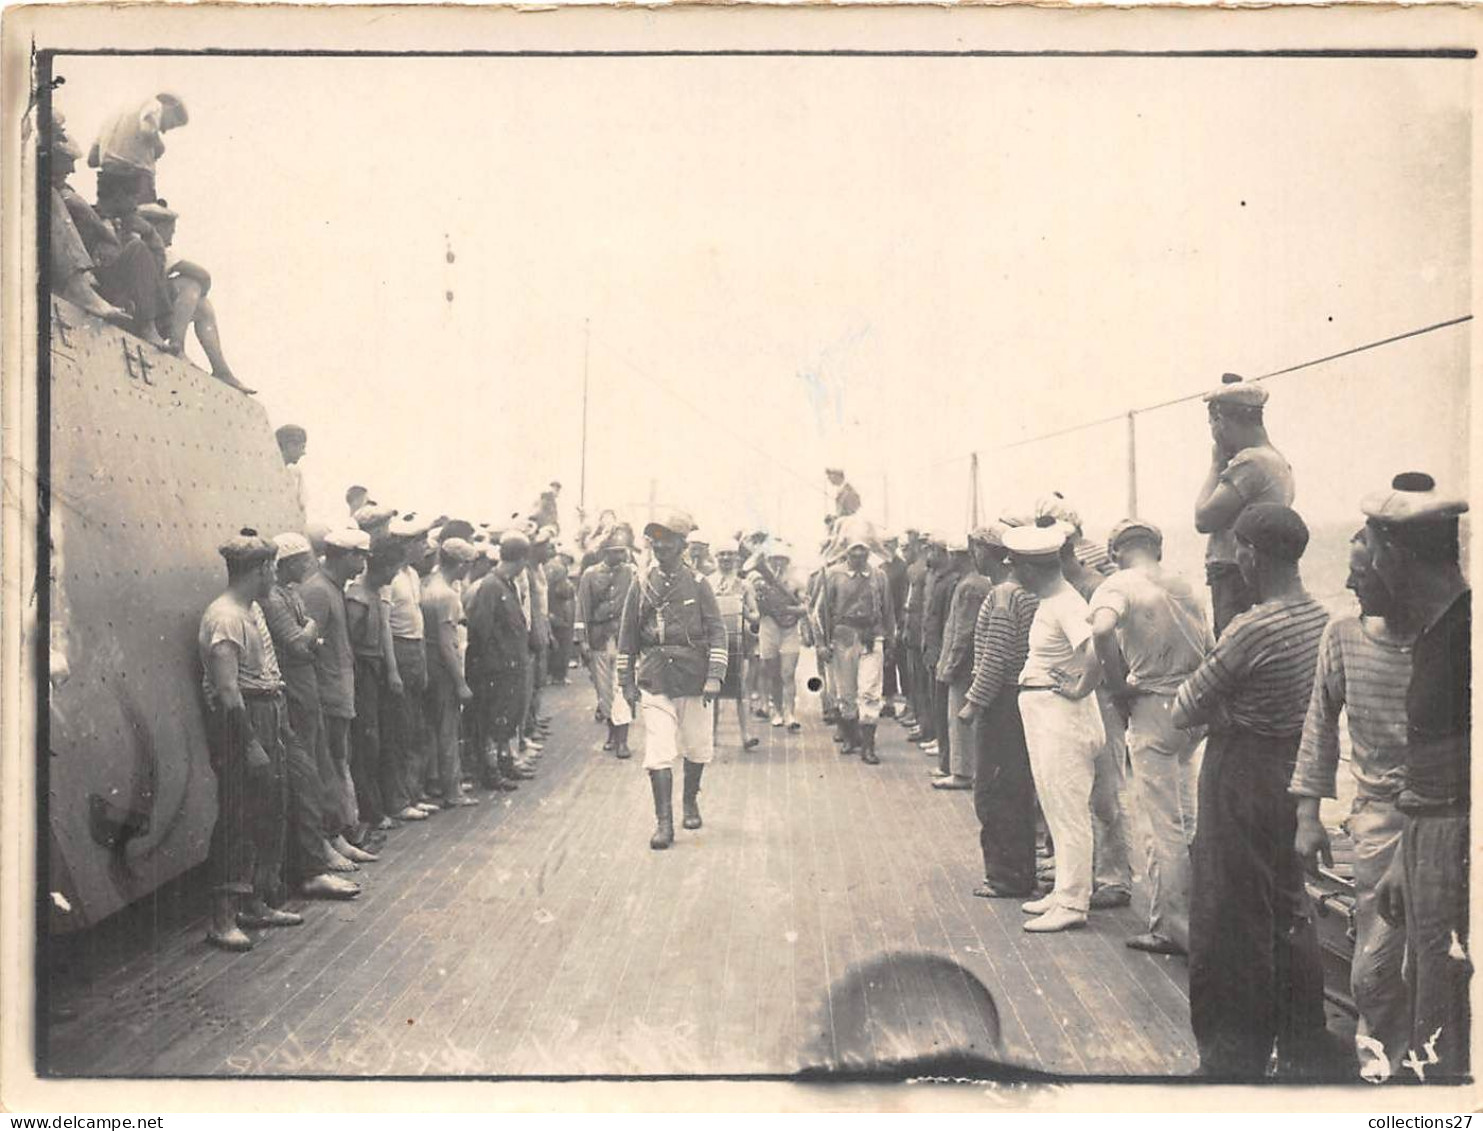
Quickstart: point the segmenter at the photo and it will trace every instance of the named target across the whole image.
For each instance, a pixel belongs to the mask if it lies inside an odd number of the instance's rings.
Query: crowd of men
[[[1031,513],[1004,516],[959,540],[911,530],[901,543],[858,520],[859,496],[831,471],[839,495],[822,568],[810,578],[808,598],[825,704],[842,753],[876,764],[878,719],[895,714],[927,755],[936,757],[934,788],[973,791],[985,877],[974,896],[1021,901],[1026,932],[1050,934],[1084,926],[1091,911],[1128,905],[1133,885],[1129,827],[1137,827],[1149,930],[1126,941],[1136,951],[1189,957],[1191,1022],[1204,1076],[1237,1080],[1331,1074],[1334,1049],[1326,1034],[1321,959],[1304,873],[1333,861],[1318,802],[1336,796],[1340,712],[1347,715],[1356,798],[1344,825],[1354,850],[1355,942],[1352,978],[1359,1069],[1366,1078],[1465,1078],[1468,1064],[1467,850],[1470,755],[1470,593],[1460,566],[1459,519],[1469,506],[1422,473],[1406,473],[1361,501],[1347,584],[1359,601],[1359,615],[1335,617],[1304,588],[1300,565],[1310,534],[1294,504],[1295,474],[1265,432],[1266,389],[1229,374],[1206,398],[1214,450],[1194,507],[1196,528],[1206,535],[1210,619],[1196,586],[1162,566],[1163,533],[1153,523],[1130,517],[1113,526],[1104,548],[1085,538],[1077,512],[1056,492],[1042,498]]]
[[[213,280],[206,268],[180,257],[172,250],[178,215],[157,192],[157,162],[165,151],[164,134],[190,122],[184,101],[176,95],[165,92],[131,104],[107,120],[87,154],[87,165],[97,169],[96,199],[90,203],[69,182],[84,153],[67,131],[64,113],[52,111],[46,149],[51,181],[47,276],[50,289],[92,315],[122,327],[157,349],[179,356],[184,353],[187,332],[192,328],[216,378],[246,395],[255,392],[237,380],[225,358],[216,312],[209,296]]]
[[[760,530],[710,546],[686,511],[663,509],[642,528],[644,545],[609,511],[560,553],[555,482],[529,515],[497,526],[399,513],[352,487],[342,527],[262,536],[248,529],[222,546],[229,586],[202,615],[199,642],[220,811],[210,853],[216,903],[208,941],[231,951],[254,945],[243,929],[297,924],[283,897],[353,898],[360,890],[346,875],[377,860],[393,828],[477,802],[476,787],[508,792],[533,775],[549,726],[540,691],[581,659],[592,679],[606,753],[628,760],[631,723],[643,719],[642,763],[653,789],[656,851],[674,844],[674,770],[682,768],[682,828],[700,830],[699,789],[714,752],[720,701],[733,700],[744,751],[757,746],[750,719],[796,734],[799,654],[814,649],[824,717],[843,755],[880,765],[879,722],[892,716],[933,763],[933,789],[972,792],[984,875],[973,895],[1020,902],[1027,932],[1050,935],[1085,926],[1091,913],[1131,903],[1135,828],[1149,921],[1128,947],[1189,960],[1190,1016],[1203,1075],[1234,1080],[1331,1073],[1317,935],[1303,873],[1332,858],[1318,803],[1337,794],[1341,714],[1347,715],[1356,801],[1344,826],[1353,845],[1356,933],[1352,980],[1360,1068],[1367,1077],[1463,1078],[1468,1064],[1467,848],[1470,769],[1470,593],[1461,569],[1459,523],[1468,503],[1415,471],[1361,500],[1347,578],[1360,612],[1338,618],[1304,589],[1301,568],[1310,530],[1294,508],[1295,474],[1265,432],[1266,388],[1230,376],[1206,396],[1214,448],[1194,513],[1206,545],[1210,616],[1197,586],[1163,566],[1160,528],[1134,516],[1116,523],[1103,546],[1085,537],[1077,510],[1057,492],[956,539],[919,531],[886,537],[860,515],[860,496],[831,468],[837,501],[813,571],[801,571],[788,544]],[[304,450],[304,430],[285,425],[278,442],[291,468]]]
[[[390,831],[448,810],[478,805],[477,789],[510,792],[535,775],[551,723],[542,709],[542,688],[568,679],[576,593],[568,571],[573,558],[556,554],[555,483],[530,516],[499,529],[445,516],[431,522],[377,503],[362,486],[349,489],[344,523],[265,536],[246,528],[219,548],[227,566],[228,589],[203,612],[198,635],[211,759],[218,781],[218,815],[207,863],[214,897],[209,944],[240,952],[254,944],[243,928],[294,926],[303,916],[282,906],[289,898],[352,899],[362,890],[348,875],[382,858]],[[285,424],[277,433],[285,464],[294,469],[307,446],[303,428]]]

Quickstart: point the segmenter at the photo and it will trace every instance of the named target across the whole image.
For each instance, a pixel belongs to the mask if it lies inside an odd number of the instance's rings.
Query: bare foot
[[[95,289],[91,280],[85,272],[77,272],[71,276],[61,293],[63,297],[74,303],[88,314],[116,325],[126,325],[132,320],[128,312],[107,302]]]
[[[213,373],[214,377],[230,387],[235,389],[247,395],[254,395],[256,390],[246,386],[236,379],[230,370],[223,369]]]

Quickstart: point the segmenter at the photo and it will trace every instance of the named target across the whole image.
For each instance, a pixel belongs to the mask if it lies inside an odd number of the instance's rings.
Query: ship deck
[[[43,1074],[68,1076],[480,1076],[774,1074],[795,1072],[809,1040],[834,1041],[828,989],[852,964],[877,955],[925,952],[949,957],[979,977],[998,1001],[1007,1060],[1073,1075],[1181,1075],[1194,1069],[1184,960],[1133,953],[1122,942],[1144,928],[1143,905],[1093,914],[1087,930],[1052,936],[1026,935],[1017,902],[974,899],[980,869],[971,794],[929,789],[930,763],[890,721],[880,727],[881,767],[839,756],[810,701],[797,736],[756,723],[762,746],[743,753],[729,703],[701,801],[707,825],[662,853],[647,848],[653,811],[640,763],[602,755],[586,679],[547,691],[555,726],[537,778],[514,793],[395,830],[381,862],[363,867],[358,901],[308,904],[303,927],[268,932],[248,955],[227,955],[203,945],[204,899],[187,894],[69,941],[52,967]],[[890,977],[913,977],[892,961]]]

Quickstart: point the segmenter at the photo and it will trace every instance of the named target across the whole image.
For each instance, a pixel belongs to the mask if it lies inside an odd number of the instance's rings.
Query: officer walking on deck
[[[833,663],[838,681],[842,754],[861,752],[864,764],[878,765],[875,740],[881,705],[883,658],[895,633],[894,613],[884,573],[869,565],[869,543],[856,533],[848,547],[845,566],[826,574],[821,610],[822,647],[827,658]]]
[[[693,830],[703,825],[697,799],[705,766],[712,760],[714,749],[710,704],[720,693],[728,661],[727,635],[714,594],[707,580],[684,562],[686,538],[697,526],[687,513],[675,509],[660,514],[644,528],[655,561],[627,592],[617,642],[617,686],[625,690],[636,683],[646,737],[643,765],[650,777],[657,825],[649,845],[658,851],[670,847],[674,838],[672,803],[674,760],[684,756],[683,826]]]

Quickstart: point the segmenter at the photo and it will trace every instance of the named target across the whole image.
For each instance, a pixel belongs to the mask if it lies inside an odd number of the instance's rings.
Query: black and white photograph
[[[440,1087],[691,1086],[687,1101],[766,1109],[1074,1107],[1081,1089],[1113,1087],[1112,1103],[1470,1111],[1472,303],[1478,21],[1475,9],[296,8],[44,5],[5,15],[5,985],[9,1110],[68,1110],[56,1097],[132,1088],[129,1107],[166,1110],[210,1081],[267,1109],[341,1080],[415,1090],[409,1103],[437,1110]],[[751,1083],[758,1098],[706,1101],[706,1086]]]

